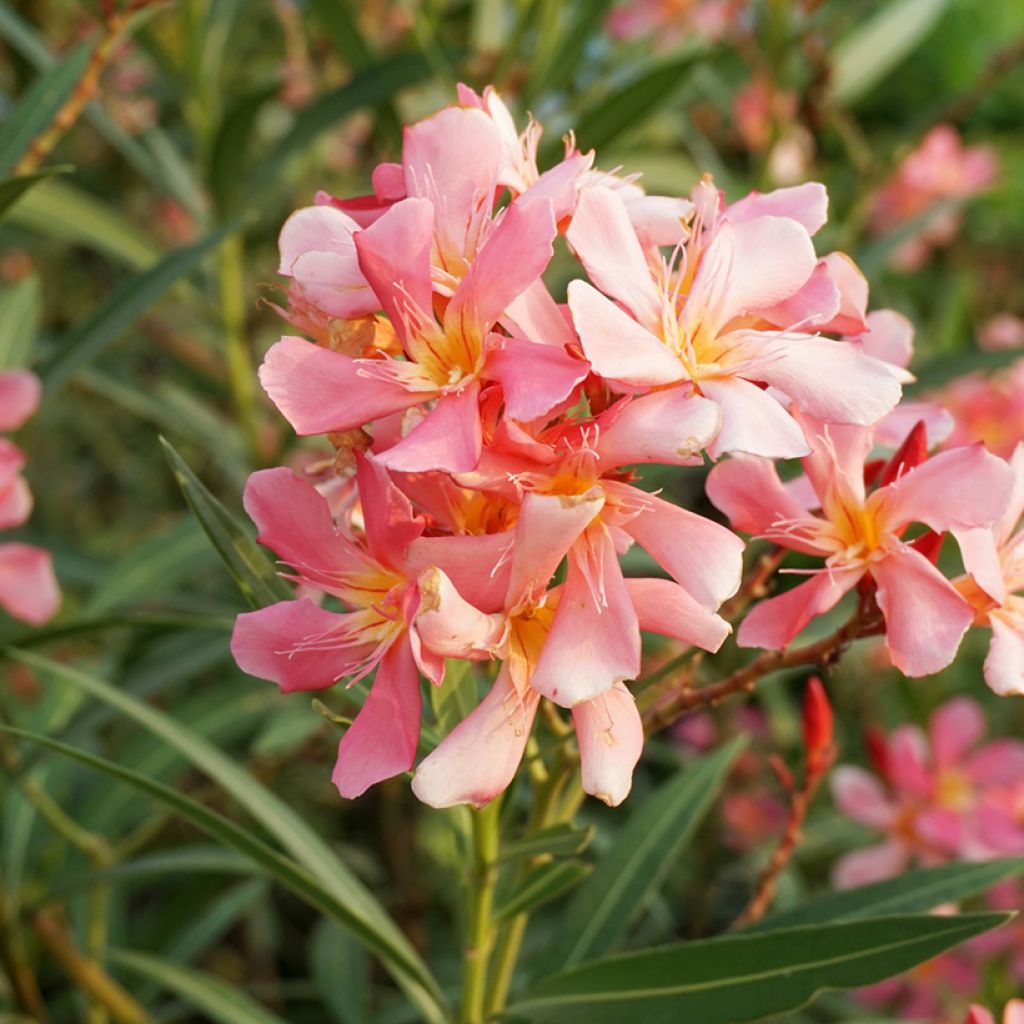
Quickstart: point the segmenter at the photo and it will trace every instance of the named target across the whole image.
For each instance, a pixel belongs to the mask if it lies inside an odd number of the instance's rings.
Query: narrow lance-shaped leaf
[[[648,1024],[677,1024],[682,1021],[704,1024],[739,1024],[798,1009],[822,990],[856,988],[891,978],[1009,919],[1010,915],[993,913],[955,916],[927,915],[879,918],[726,937],[673,945],[591,961],[537,983],[507,1010],[508,1017],[564,1024],[619,1024],[627,1019]]]
[[[522,913],[528,913],[557,898],[575,887],[593,871],[592,866],[577,860],[568,860],[544,864],[534,869],[519,883],[499,899],[494,915],[497,920],[505,920]]]
[[[781,928],[889,915],[925,912],[947,903],[961,901],[982,892],[1004,880],[1024,873],[1024,858],[1012,858],[978,863],[953,863],[907,872],[897,877],[866,886],[830,894],[788,910],[773,914],[748,928],[746,932],[770,930]]]
[[[171,444],[161,437],[161,444],[187,503],[251,606],[259,608],[294,596],[290,587],[277,574],[273,562],[242,525],[209,491],[195,475]]]
[[[42,308],[40,280],[36,274],[30,274],[0,291],[0,370],[22,368],[30,366],[32,350],[39,329]]]
[[[705,815],[743,745],[739,738],[704,759],[679,771],[635,810],[589,880],[579,889],[566,911],[552,953],[543,962],[550,972],[599,955],[614,947],[666,875]]]
[[[555,856],[573,856],[582,853],[592,841],[595,831],[593,826],[582,827],[569,823],[559,823],[547,827],[503,846],[499,855],[499,861],[505,863],[520,859],[542,855]]]
[[[0,182],[0,222],[4,218],[10,208],[30,189],[41,181],[58,174],[68,173],[72,168],[68,165],[62,165],[43,169],[37,172],[7,179]]]

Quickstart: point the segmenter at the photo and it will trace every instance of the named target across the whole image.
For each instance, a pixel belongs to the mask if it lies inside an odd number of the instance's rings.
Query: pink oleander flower
[[[1024,694],[1024,527],[1020,522],[1024,509],[1024,441],[1017,445],[1009,463],[1013,480],[1013,491],[1004,513],[990,528],[961,531],[958,536],[968,576],[957,581],[959,588],[975,610],[975,623],[992,629],[992,638],[984,666],[985,680],[994,691],[1002,695]]]
[[[736,23],[747,4],[746,0],[627,0],[612,11],[606,21],[607,32],[614,38],[629,39],[653,36],[658,47],[664,48],[675,44],[692,33],[711,42],[723,37]]]
[[[961,445],[980,441],[994,453],[1006,458],[1012,454],[1019,442],[1024,441],[1024,360],[1016,362],[1006,369],[990,375],[974,374],[955,380],[931,396],[933,401],[947,409],[952,416],[954,425],[948,439],[949,445]]]
[[[1000,1024],[1024,1024],[1024,1000],[1018,999],[1013,999],[1006,1004]],[[994,1016],[988,1009],[976,1004],[972,1004],[964,1024],[996,1024]]]
[[[824,223],[826,198],[821,186],[810,185],[749,197],[723,209],[718,194],[706,184],[694,191],[695,218],[687,241],[667,263],[657,250],[643,248],[619,195],[598,186],[582,192],[567,237],[595,285],[577,280],[569,284],[568,301],[581,345],[594,370],[622,393],[676,386],[715,402],[722,411],[722,429],[707,449],[713,457],[732,450],[778,458],[806,454],[808,448],[797,423],[765,385],[771,385],[799,407],[829,421],[868,424],[894,408],[900,396],[899,374],[894,368],[865,354],[859,346],[827,339],[801,329],[805,325],[827,329],[842,311],[849,278],[860,277],[838,253],[820,270],[810,235]]]
[[[1024,319],[1010,313],[1002,313],[994,316],[981,325],[978,334],[978,343],[981,348],[990,351],[998,351],[1014,349],[1024,347]]]
[[[865,481],[865,461],[872,447],[872,429],[825,424],[805,416],[800,418],[813,453],[803,461],[807,486],[783,486],[774,465],[768,460],[739,455],[715,467],[708,478],[707,494],[738,530],[758,535],[791,550],[825,558],[824,567],[807,571],[811,579],[759,604],[745,617],[737,636],[739,645],[775,649],[787,646],[812,619],[831,610],[848,591],[869,581],[885,622],[887,648],[893,664],[910,677],[935,673],[950,663],[975,614],[970,605],[919,549],[901,538],[913,523],[922,523],[937,533],[992,525],[1004,511],[1010,495],[1012,475],[1006,465],[979,445],[949,450],[923,461],[923,429],[915,432],[884,470],[877,485],[869,494]]]
[[[931,129],[916,149],[904,159],[891,179],[875,196],[871,217],[872,229],[879,234],[887,234],[934,211],[921,230],[898,246],[891,259],[895,268],[908,271],[921,268],[933,249],[950,243],[959,230],[962,218],[958,210],[942,206],[945,202],[964,200],[985,190],[996,177],[998,166],[994,153],[986,146],[963,147],[956,129],[950,125],[940,124]]]
[[[53,617],[59,607],[60,594],[49,553],[37,547],[18,542],[0,543],[0,606],[11,615],[32,625],[41,625]],[[25,460],[21,451],[7,439],[0,438],[0,530],[21,526],[29,518],[32,508],[31,492],[21,473]],[[17,430],[37,409],[41,391],[38,379],[26,370],[0,371],[0,432]]]
[[[246,488],[245,508],[260,530],[259,539],[292,567],[291,579],[340,601],[349,609],[341,614],[325,610],[307,598],[283,602],[238,616],[231,642],[232,653],[242,670],[277,683],[284,692],[325,688],[346,677],[350,686],[376,670],[373,685],[359,714],[341,739],[333,780],[343,796],[357,797],[372,784],[412,768],[419,736],[421,705],[419,671],[438,686],[444,675],[444,660],[423,647],[414,622],[421,601],[416,579],[428,565],[439,565],[480,606],[490,610],[501,596],[502,576],[479,571],[481,566],[499,563],[505,540],[500,536],[425,537],[426,524],[376,461],[359,455],[357,473],[363,530],[361,536],[350,535],[347,526],[336,526],[324,497],[286,468],[254,472]]]
[[[1005,829],[997,837],[993,831],[992,808],[985,806],[986,797],[1024,779],[1024,742],[1002,738],[980,746],[987,728],[981,709],[971,700],[957,697],[937,709],[931,717],[927,738],[916,726],[900,726],[887,738],[873,742],[877,775],[855,766],[842,765],[832,775],[833,796],[841,812],[866,827],[885,835],[884,843],[842,856],[835,866],[832,879],[839,889],[868,884],[900,873],[912,862],[926,866],[953,859],[984,860],[1006,855],[1024,853],[1024,829],[1020,833],[1016,850],[1007,845]]]

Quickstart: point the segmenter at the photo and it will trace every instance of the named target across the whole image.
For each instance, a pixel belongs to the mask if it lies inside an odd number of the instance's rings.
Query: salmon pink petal
[[[800,538],[815,529],[819,521],[809,514],[783,486],[773,462],[767,459],[737,455],[712,467],[706,483],[706,494],[717,509],[727,516],[734,529],[757,536],[771,533],[776,542],[788,548],[814,554],[822,553],[818,545]],[[802,531],[798,527],[802,525],[808,528]]]
[[[934,760],[939,769],[959,768],[967,752],[984,737],[987,730],[985,718],[979,706],[972,700],[960,696],[944,703],[932,714],[929,725],[929,733]]]
[[[508,324],[511,335],[524,337],[537,344],[563,348],[578,341],[565,306],[559,306],[551,296],[543,280],[539,279],[529,286],[507,306],[505,321],[512,321]]]
[[[16,618],[36,627],[42,625],[55,615],[60,603],[60,593],[49,552],[33,546],[13,542],[0,545],[0,607]]]
[[[5,483],[0,483],[0,529],[7,529],[19,526],[26,522],[30,515],[33,507],[33,499],[27,482],[21,476],[15,476]]]
[[[399,490],[379,460],[356,453],[358,491],[363,513],[363,522],[369,551],[378,562],[398,568],[402,565],[407,547],[425,531],[425,520],[415,514],[408,497]]]
[[[561,561],[604,507],[604,495],[596,488],[579,495],[561,495],[532,492],[525,495],[521,504],[515,532],[515,543],[511,555],[511,567],[506,602],[509,609],[536,601],[544,592]]]
[[[577,385],[585,379],[591,369],[587,363],[572,356],[566,350],[547,344],[535,344],[522,338],[491,336],[499,341],[489,354],[486,369],[487,376],[497,380],[502,386],[506,414],[514,419],[527,422],[543,416],[566,399]]]
[[[920,729],[915,726],[901,726],[894,730],[888,741],[886,770],[889,780],[899,796],[904,799],[926,802],[934,798],[934,782],[927,741]]]
[[[951,663],[964,633],[974,618],[973,610],[929,560],[912,548],[902,545],[871,565],[871,573],[877,585],[877,600],[886,622],[886,642],[893,664],[907,676],[918,677],[937,672]]]
[[[679,583],[700,603],[710,610],[717,610],[721,603],[735,594],[741,582],[743,541],[728,529],[694,513],[628,486],[616,483],[613,490],[623,499],[641,510],[638,515],[623,523],[623,528]]]
[[[871,312],[865,317],[866,329],[854,339],[869,356],[904,369],[909,365],[913,352],[914,327],[908,318],[894,310],[883,309]]]
[[[25,370],[9,370],[0,372],[0,431],[6,432],[16,430],[36,411],[41,397],[41,386],[37,376]]]
[[[378,419],[421,403],[431,397],[430,393],[408,389],[396,381],[379,374],[380,361],[354,359],[294,336],[285,336],[269,350],[259,371],[260,382],[279,410],[300,436],[356,429]]]
[[[412,769],[419,738],[422,702],[419,678],[407,635],[390,645],[382,658],[366,701],[340,742],[332,780],[342,797],[352,799],[362,795],[371,785]]]
[[[643,630],[659,633],[712,652],[717,651],[732,630],[726,621],[700,604],[681,586],[673,581],[656,578],[626,578],[626,587],[637,614],[639,626]]]
[[[833,799],[840,811],[848,818],[868,828],[880,831],[887,830],[895,821],[897,813],[886,792],[876,777],[863,769],[849,765],[840,765],[833,771],[831,778],[831,787]]]
[[[854,425],[825,423],[797,410],[794,414],[812,448],[811,454],[802,461],[806,477],[819,500],[827,496],[836,487],[862,503],[865,497],[864,466],[873,444],[873,429]],[[807,492],[805,483],[801,489]]]
[[[868,299],[868,283],[863,274],[852,260],[842,252],[834,252],[825,256],[821,262],[837,289],[840,301],[838,309],[833,319],[823,324],[819,325],[819,329],[832,333],[851,335],[866,329],[866,310]],[[876,352],[869,354],[888,362],[892,362]]]
[[[885,517],[890,529],[897,533],[910,522],[921,522],[938,532],[990,526],[996,522],[1009,501],[1013,484],[1013,474],[1005,462],[985,450],[981,443],[940,452],[903,475],[892,484],[876,493],[884,496]]]
[[[434,229],[434,207],[429,201],[419,198],[409,198],[396,203],[370,226],[353,236],[360,267],[399,336],[405,340],[416,333],[416,321],[426,316],[432,324],[432,286],[430,262],[430,250]]]
[[[832,875],[832,882],[835,888],[842,890],[857,888],[875,883],[900,874],[907,867],[908,855],[906,848],[902,843],[892,841],[844,855],[837,863]]]
[[[723,418],[717,404],[694,394],[688,389],[679,386],[620,402],[600,418],[597,448],[602,464],[610,468],[637,463],[660,463],[670,465],[701,465],[703,461],[702,451],[718,433]]]
[[[806,455],[810,449],[799,426],[779,401],[760,387],[738,377],[723,377],[701,380],[700,391],[720,407],[722,414],[722,428],[708,447],[709,454],[716,459],[727,452],[739,452],[771,458],[791,458]]]
[[[448,333],[458,328],[468,333],[490,327],[504,314],[513,301],[538,280],[553,256],[552,242],[558,232],[550,200],[541,198],[528,201],[519,199],[507,207],[500,221],[477,255],[455,293],[445,315],[445,325]]]
[[[506,634],[506,625],[504,615],[482,613],[461,596],[445,573],[436,568],[428,568],[417,578],[421,599],[415,620],[416,629],[423,644],[432,651],[446,658],[481,658],[495,656]]]
[[[592,699],[574,704],[572,715],[579,747],[583,790],[613,807],[622,803],[630,793],[633,772],[642,752],[644,736],[643,724],[632,695],[623,683],[616,683],[610,690]]]
[[[984,665],[984,677],[987,684],[994,692],[1002,696],[1024,694],[1024,619],[1020,615],[999,610],[990,614],[989,618],[992,631],[992,637]]]
[[[993,528],[993,532],[999,546],[1005,544],[1013,534],[1024,512],[1024,442],[1019,442],[1008,461],[1013,475],[1013,484],[1009,500],[1006,509]]]
[[[406,554],[406,565],[411,576],[433,565],[443,570],[461,595],[482,611],[491,612],[502,608],[509,578],[509,561],[508,554],[513,542],[513,532],[493,534],[420,537],[412,542]]]
[[[764,216],[735,223],[723,221],[705,251],[684,311],[684,316],[692,336],[700,324],[716,332],[734,318],[774,306],[795,294],[809,280],[817,261],[807,230],[791,218]]]
[[[1024,743],[1011,739],[997,739],[966,758],[965,771],[971,780],[981,785],[991,787],[1013,786],[1019,784],[1024,777]]]
[[[620,196],[610,189],[597,186],[587,188],[581,193],[574,216],[566,234],[567,239],[586,269],[591,280],[602,292],[618,301],[640,322],[652,327],[660,322],[661,301],[649,267],[624,203]]]
[[[916,818],[914,824],[917,835],[927,846],[941,851],[949,857],[955,857],[965,841],[963,820],[959,814],[946,808],[930,807],[924,809]]]
[[[501,137],[495,122],[480,110],[449,106],[434,115],[404,129],[402,158],[407,192],[411,196],[425,197],[437,210],[437,245],[442,257],[468,257],[482,218],[490,215],[502,160]]]
[[[802,225],[809,235],[813,235],[827,222],[828,206],[828,196],[825,186],[815,181],[783,188],[766,193],[753,192],[729,206],[725,215],[734,222],[766,216],[784,217],[792,219]]]
[[[1018,999],[1012,999],[1006,1005],[1004,1009],[1004,1016],[1002,1024],[1024,1024],[1024,1000]]]
[[[478,404],[479,384],[474,380],[459,391],[443,394],[439,397],[435,406],[413,430],[395,445],[377,456],[378,462],[392,470],[403,472],[423,472],[438,470],[454,473],[473,471],[479,462],[482,443],[482,429]]]
[[[687,379],[682,363],[661,341],[623,310],[586,282],[574,280],[568,286],[568,302],[582,347],[595,372],[609,380],[636,387],[661,386]]]
[[[968,1009],[967,1017],[964,1024],[996,1024],[995,1020],[992,1014],[988,1009],[976,1004],[972,1004]],[[1011,1024],[1004,1018],[1003,1024]],[[1024,1016],[1020,1019],[1024,1022]]]
[[[353,642],[350,633],[351,616],[326,611],[306,598],[294,601],[284,601],[237,617],[231,640],[232,655],[241,669],[251,675],[277,683],[283,692],[323,689],[355,671],[372,651],[373,644]]]
[[[540,696],[530,689],[521,697],[514,688],[506,662],[487,696],[439,745],[417,768],[412,784],[415,795],[430,807],[441,808],[466,803],[479,808],[488,803],[508,787],[516,773],[530,735]]]
[[[848,591],[853,588],[863,575],[863,569],[837,569],[822,571],[782,594],[759,603],[745,617],[737,634],[737,644],[742,647],[755,647],[769,649],[782,649],[814,618],[831,610]]]
[[[640,634],[636,616],[611,539],[598,528],[575,544],[569,555],[567,579],[560,592],[559,603],[531,681],[533,689],[564,707],[571,707],[607,691],[617,682],[637,677],[640,669]]]
[[[801,289],[776,305],[761,311],[760,316],[784,329],[827,329],[824,325],[831,325],[840,312],[841,304],[840,291],[825,262],[821,260]]]
[[[686,222],[693,213],[693,204],[690,200],[679,197],[652,195],[639,195],[628,199],[626,205],[631,223],[643,247],[674,246],[684,240],[687,232]]]
[[[776,340],[759,343],[758,355],[744,371],[744,376],[762,380],[782,391],[802,410],[828,423],[871,425],[895,407],[900,399],[902,391],[896,370],[886,364],[867,356],[856,346],[823,338],[800,335],[779,335]]]
[[[337,572],[351,571],[355,567],[346,547],[337,534],[327,501],[316,489],[289,469],[283,467],[257,471],[250,475],[244,492],[244,508],[257,527],[259,542],[272,549],[279,557],[302,573]]]
[[[932,402],[912,402],[902,401],[877,424],[874,436],[879,445],[893,449],[898,449],[918,422],[924,422],[928,449],[934,448],[948,439],[955,428],[955,419],[947,410]]]

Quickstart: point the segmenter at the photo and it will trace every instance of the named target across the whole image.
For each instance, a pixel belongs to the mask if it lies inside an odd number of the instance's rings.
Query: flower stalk
[[[472,865],[470,875],[469,910],[463,956],[462,996],[460,1024],[482,1024],[485,1018],[485,998],[488,967],[494,942],[494,928],[493,913],[495,887],[498,873],[497,862],[500,843],[500,801],[493,801],[472,814]]]

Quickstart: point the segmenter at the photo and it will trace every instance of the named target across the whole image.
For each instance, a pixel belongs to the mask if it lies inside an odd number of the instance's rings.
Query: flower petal
[[[620,805],[630,793],[633,772],[642,752],[644,737],[643,725],[632,695],[623,683],[616,683],[611,689],[592,699],[574,704],[572,715],[580,752],[583,790],[612,807]]]
[[[635,608],[641,630],[655,632],[713,652],[718,650],[732,629],[726,620],[710,611],[694,599],[683,587],[671,580],[655,578],[626,578],[626,587]]]
[[[41,385],[36,375],[24,370],[9,370],[0,372],[0,431],[5,432],[17,430],[37,409],[41,396]]]
[[[939,769],[959,768],[967,752],[983,738],[987,730],[985,718],[978,704],[969,698],[959,697],[944,703],[932,714],[929,725],[929,733],[934,761]]]
[[[505,617],[500,614],[489,615],[481,612],[461,596],[445,573],[432,566],[419,575],[418,583],[421,599],[415,620],[416,629],[423,644],[432,651],[446,658],[480,658],[495,656],[506,633]]]
[[[800,185],[781,188],[765,193],[754,191],[729,206],[725,212],[728,219],[735,222],[766,216],[784,217],[792,219],[802,225],[809,235],[813,235],[827,222],[828,206],[828,196],[825,186],[816,182],[808,182]]]
[[[41,626],[56,614],[61,598],[57,581],[53,571],[50,553],[38,547],[13,542],[0,545],[0,606],[11,615],[34,626]]]
[[[837,863],[832,874],[832,882],[835,888],[841,890],[858,888],[896,876],[905,869],[908,859],[906,847],[902,843],[891,841],[844,855]]]
[[[505,401],[505,413],[513,419],[528,422],[543,416],[566,399],[577,385],[584,380],[590,371],[589,365],[583,360],[573,357],[565,350],[549,344],[535,344],[522,338],[502,337],[489,353],[486,370],[488,376],[499,381]]]
[[[715,460],[725,453],[738,452],[770,458],[788,458],[805,456],[810,449],[798,424],[780,402],[765,390],[739,377],[704,378],[700,383],[701,392],[720,407],[722,414],[722,428],[708,447],[708,452]]]
[[[989,615],[992,637],[984,665],[984,678],[989,687],[996,693],[1002,696],[1024,694],[1024,619],[1017,615],[996,611]]]
[[[401,570],[409,545],[424,533],[425,520],[416,515],[407,496],[400,491],[379,459],[356,453],[358,491],[363,514],[364,528],[369,551],[378,562]]]
[[[868,828],[880,831],[888,829],[895,821],[897,813],[888,795],[877,778],[860,767],[842,764],[833,771],[831,778],[831,789],[833,798],[839,810],[848,818]]]

